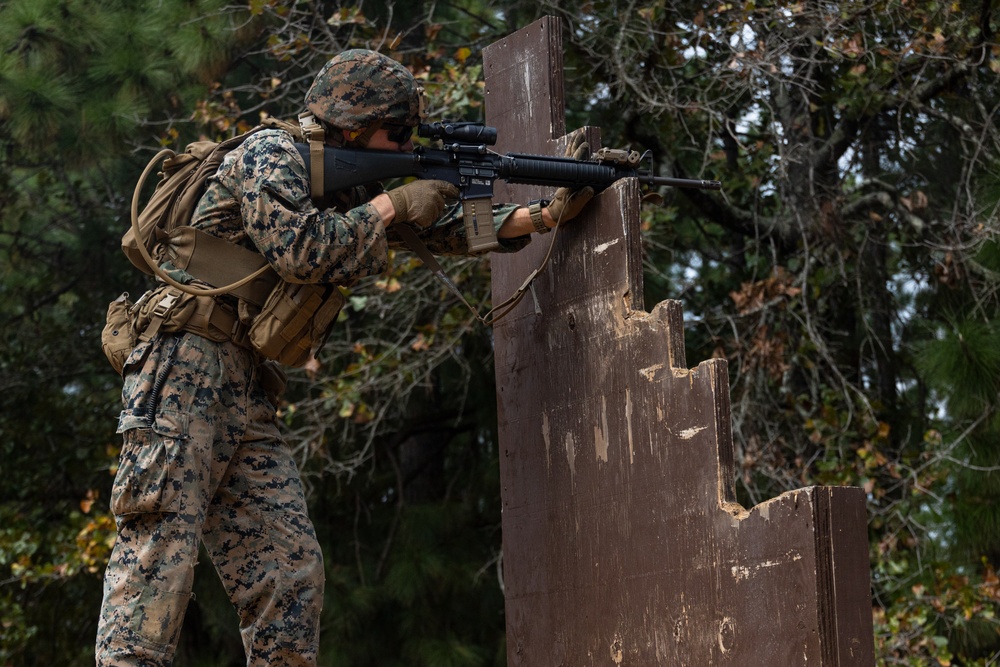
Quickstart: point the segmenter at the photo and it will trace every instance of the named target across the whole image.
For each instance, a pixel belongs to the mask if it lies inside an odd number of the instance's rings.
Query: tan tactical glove
[[[588,186],[575,191],[565,187],[558,189],[547,207],[552,218],[558,225],[577,216],[594,195],[593,187]],[[583,161],[590,158],[590,148],[583,132],[577,132],[571,137],[564,155],[578,161]]]
[[[458,198],[459,192],[457,187],[445,181],[437,180],[417,180],[386,192],[395,210],[394,222],[408,222],[420,228],[428,227],[440,218],[445,208],[445,198]]]
[[[581,131],[577,131],[572,136],[568,144],[564,155],[578,161],[584,161],[589,159],[591,154],[589,144],[586,140],[585,134]]]
[[[569,188],[559,188],[555,194],[553,199],[547,206],[549,213],[556,224],[562,224],[577,216],[594,196],[594,190],[590,185],[572,192]]]

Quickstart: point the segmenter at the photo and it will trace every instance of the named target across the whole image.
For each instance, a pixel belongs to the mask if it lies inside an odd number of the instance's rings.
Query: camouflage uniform
[[[280,130],[264,130],[253,135],[242,145],[229,154],[201,200],[194,225],[220,237],[256,250],[262,254],[282,277],[292,282],[309,283],[328,283],[349,286],[366,276],[379,274],[387,268],[388,248],[400,244],[391,227],[386,230],[374,208],[366,202],[382,190],[378,184],[330,199],[334,209],[318,210],[311,202],[306,167],[289,134]],[[441,255],[459,255],[468,253],[460,206],[456,206],[430,228],[416,231],[432,252]],[[516,251],[528,243],[527,236],[514,239],[500,239],[500,252]],[[517,205],[495,206],[495,225],[498,229]]]
[[[276,398],[263,381],[272,370],[250,350],[230,342],[219,343],[185,332],[160,335],[134,349],[124,368],[123,408],[118,429],[125,441],[111,499],[119,533],[106,576],[97,647],[98,665],[170,665],[191,591],[199,542],[203,542],[239,615],[248,665],[315,665],[317,657],[324,578],[322,555],[309,519],[298,471],[275,421]],[[282,278],[293,282],[350,285],[362,277],[382,272],[387,267],[387,251],[394,239],[368,201],[378,187],[342,195],[339,206],[321,211],[311,202],[305,166],[285,131],[260,131],[229,155],[201,200],[194,224],[210,233],[260,251]],[[432,252],[464,253],[465,241],[460,212],[455,211],[421,233]],[[495,217],[498,227],[516,206],[500,206]],[[528,240],[502,240],[503,250],[517,250]]]
[[[191,591],[199,542],[203,542],[239,614],[245,648],[251,665],[314,665],[318,648],[318,618],[323,596],[323,560],[310,522],[296,466],[277,429],[273,404],[256,376],[261,372],[250,350],[231,343],[216,343],[188,333],[161,336],[137,347],[128,361],[119,427],[125,441],[110,503],[118,524],[118,537],[105,577],[105,598],[99,626],[97,660],[99,665],[170,665]]]

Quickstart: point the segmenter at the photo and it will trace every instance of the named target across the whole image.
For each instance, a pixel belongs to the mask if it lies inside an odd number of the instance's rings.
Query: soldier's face
[[[411,152],[414,148],[411,136],[402,143],[393,140],[389,138],[389,130],[385,128],[380,128],[372,137],[369,142],[367,148],[375,150],[385,150],[401,152]]]

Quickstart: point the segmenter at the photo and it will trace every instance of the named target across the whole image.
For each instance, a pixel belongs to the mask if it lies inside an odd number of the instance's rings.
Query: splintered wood
[[[580,218],[560,230],[551,263],[535,283],[535,292],[494,329],[503,505],[504,574],[509,665],[532,667],[737,665],[741,667],[868,665],[874,664],[865,500],[859,488],[812,487],[790,492],[747,510],[736,503],[727,366],[725,360],[704,361],[691,370],[686,367],[681,303],[670,301],[643,310],[638,187],[629,179],[603,192]],[[562,155],[566,144],[560,22],[549,16],[484,50],[487,122],[499,129],[498,151]],[[536,236],[530,247],[517,255],[492,255],[493,298],[502,299],[516,290],[545,254],[551,236]],[[553,193],[530,187],[497,185],[497,201],[526,201]],[[592,147],[601,143],[598,130],[586,128]]]

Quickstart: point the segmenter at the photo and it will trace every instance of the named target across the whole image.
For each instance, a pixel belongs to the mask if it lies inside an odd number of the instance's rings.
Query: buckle
[[[306,111],[299,114],[298,119],[304,137],[309,141],[316,141],[323,144],[325,138],[325,129],[316,119],[310,111]]]
[[[243,323],[239,317],[236,317],[230,334],[230,340],[238,346],[250,348],[249,335],[250,326]]]
[[[174,292],[168,292],[155,306],[152,312],[152,316],[161,318],[165,318],[175,304],[178,299],[178,294]]]

